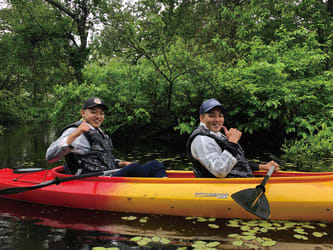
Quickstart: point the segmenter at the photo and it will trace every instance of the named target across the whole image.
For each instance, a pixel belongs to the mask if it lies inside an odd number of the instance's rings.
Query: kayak
[[[249,212],[234,201],[231,196],[242,190],[254,188],[260,184],[266,172],[254,172],[255,178],[195,178],[192,171],[176,171],[167,171],[168,178],[106,177],[108,176],[89,177],[61,182],[56,185],[50,185],[32,190],[12,194],[0,195],[0,197],[39,204],[83,209],[135,213],[224,218],[256,219],[257,217]],[[265,186],[265,193],[271,210],[270,219],[279,220],[322,221],[333,222],[333,172],[307,172],[279,171],[273,173]],[[3,189],[30,187],[56,179],[63,179],[71,176],[63,173],[63,166],[50,169],[33,172],[14,173],[13,169],[0,169],[0,194]]]

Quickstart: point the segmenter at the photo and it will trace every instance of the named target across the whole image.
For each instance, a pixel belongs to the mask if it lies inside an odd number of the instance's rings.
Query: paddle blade
[[[231,196],[238,204],[249,212],[263,219],[268,219],[270,216],[270,209],[268,201],[264,193],[265,192],[264,188],[260,187],[258,187],[254,189],[253,188],[242,190],[231,195]]]

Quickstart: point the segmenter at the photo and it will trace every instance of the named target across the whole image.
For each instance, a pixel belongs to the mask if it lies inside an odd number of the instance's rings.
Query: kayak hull
[[[168,171],[168,178],[99,177],[92,177],[66,182],[16,194],[2,195],[1,197],[11,199],[47,205],[97,210],[136,213],[184,216],[196,216],[222,218],[231,218],[252,219],[257,218],[238,205],[230,196],[234,193],[249,188],[255,188],[261,182],[265,172],[258,172],[256,178],[226,178],[222,179],[212,178],[194,178],[192,171]],[[272,175],[265,187],[265,193],[271,209],[271,219],[278,220],[325,221],[333,222],[333,172],[320,173],[288,172],[281,171]],[[24,187],[38,184],[56,178],[69,177],[62,173],[62,167],[32,173],[16,174],[10,169],[0,169],[0,189],[15,187]]]

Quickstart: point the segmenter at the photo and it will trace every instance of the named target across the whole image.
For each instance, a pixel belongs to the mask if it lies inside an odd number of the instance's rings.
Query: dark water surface
[[[3,199],[0,199],[0,249],[78,249],[83,250],[92,249],[96,250],[103,249],[303,249],[333,249],[333,224],[321,222],[295,222],[255,220],[251,221],[214,219],[151,215],[127,214],[54,207],[31,204]],[[48,164],[44,158],[47,147],[56,136],[54,131],[43,126],[23,126],[7,130],[4,136],[0,137],[0,158],[1,168],[28,167],[36,167],[49,168],[58,164]],[[118,158],[133,161],[138,160],[142,162],[154,159],[160,159],[170,169],[184,169],[189,166],[185,157],[183,145],[167,145],[151,141],[138,145],[114,145],[118,148],[115,154]]]

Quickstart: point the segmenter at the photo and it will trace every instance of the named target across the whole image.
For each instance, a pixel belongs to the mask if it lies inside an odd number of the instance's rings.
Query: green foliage
[[[4,125],[8,125],[18,123],[23,121],[28,117],[25,113],[28,107],[27,104],[28,103],[26,98],[22,97],[21,95],[17,96],[11,92],[9,91],[4,90],[0,90],[0,101],[1,105],[0,114],[0,124]]]
[[[330,171],[326,168],[321,168],[321,164],[326,163],[324,159],[330,160],[332,165],[333,153],[333,126],[328,127],[324,126],[317,134],[310,135],[304,138],[287,142],[281,147],[284,152],[283,159],[291,163],[299,170],[310,171],[308,170],[323,171]]]
[[[95,95],[104,99],[111,109],[104,125],[110,133],[120,129],[130,131],[134,129],[159,130],[174,129],[181,134],[189,133],[198,119],[198,108],[203,100],[213,97],[219,99],[226,108],[226,125],[239,128],[244,132],[256,135],[273,134],[278,142],[288,138],[305,138],[316,135],[325,127],[332,126],[332,100],[333,89],[332,52],[333,36],[332,13],[325,2],[314,0],[296,2],[291,0],[211,1],[200,1],[148,0],[122,3],[122,1],[65,1],[60,4],[68,11],[61,10],[50,1],[37,0],[33,1],[11,0],[12,8],[0,10],[0,26],[5,32],[0,33],[0,90],[6,90],[29,99],[29,110],[23,113],[33,119],[50,119],[60,127],[80,118],[79,111],[84,100]],[[103,24],[89,49],[87,44],[88,26],[93,30],[98,19]],[[85,83],[78,85],[75,80],[82,73]],[[49,117],[47,107],[52,109]]]
[[[191,117],[191,121],[189,122],[182,122],[178,121],[178,125],[174,127],[175,130],[179,130],[180,135],[185,134],[190,134],[192,132],[196,125],[196,121],[195,118]]]
[[[0,125],[0,136],[4,134],[5,128],[4,126]]]

